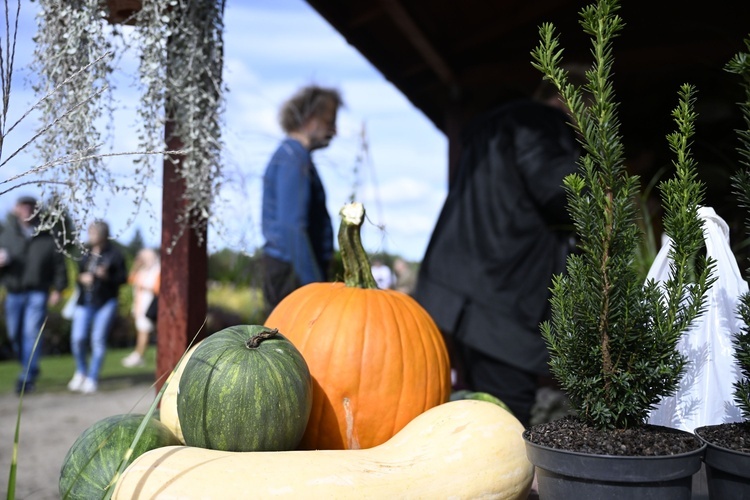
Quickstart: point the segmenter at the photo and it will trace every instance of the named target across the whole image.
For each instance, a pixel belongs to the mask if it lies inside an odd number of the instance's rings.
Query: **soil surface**
[[[690,452],[698,448],[703,444],[692,434],[664,427],[648,425],[622,430],[600,430],[589,427],[574,417],[568,416],[555,421],[535,426],[526,434],[530,441],[536,444],[552,448],[591,454],[627,456],[653,456],[672,455]]]
[[[743,422],[741,423],[730,423],[703,427],[697,432],[703,439],[717,446],[744,453],[750,453],[750,422]]]
[[[76,439],[84,430],[99,420],[113,415],[130,412],[145,413],[153,400],[156,391],[147,384],[138,385],[112,390],[100,390],[97,394],[87,395],[72,393],[33,393],[24,397],[18,455],[18,466],[16,484],[16,500],[48,500],[59,499],[58,486],[59,474],[65,455]],[[13,393],[0,396],[0,497],[4,497],[7,490],[19,398]]]

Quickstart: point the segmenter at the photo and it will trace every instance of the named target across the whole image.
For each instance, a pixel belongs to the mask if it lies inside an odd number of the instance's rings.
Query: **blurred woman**
[[[142,366],[144,362],[144,356],[149,342],[149,338],[155,327],[155,318],[149,318],[147,314],[150,306],[158,295],[160,280],[160,261],[157,252],[148,248],[144,248],[137,255],[134,261],[128,281],[133,289],[133,299],[132,312],[136,329],[136,343],[134,351],[122,360],[122,365],[126,367]]]
[[[76,371],[68,386],[69,390],[86,393],[93,393],[97,391],[99,374],[105,355],[107,339],[114,318],[117,313],[119,287],[127,280],[127,272],[124,259],[120,252],[109,240],[109,227],[105,221],[97,220],[88,227],[88,237],[87,250],[80,261],[77,282],[79,293],[78,301],[73,314],[71,329],[71,346],[76,363]],[[89,344],[91,353],[90,362],[87,360]]]

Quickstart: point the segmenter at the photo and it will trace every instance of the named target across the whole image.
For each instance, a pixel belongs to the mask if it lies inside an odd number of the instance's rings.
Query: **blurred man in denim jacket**
[[[263,250],[263,289],[268,313],[287,295],[299,287],[314,282],[325,281],[333,252],[333,233],[331,220],[326,207],[326,195],[311,155],[314,150],[327,147],[336,133],[336,115],[343,103],[338,91],[313,85],[302,88],[282,106],[279,117],[281,126],[287,135],[273,155],[265,171],[262,210],[262,227],[265,243]]]

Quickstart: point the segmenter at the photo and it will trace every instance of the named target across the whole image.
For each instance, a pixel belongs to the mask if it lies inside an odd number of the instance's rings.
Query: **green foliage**
[[[740,206],[748,212],[745,221],[746,228],[750,231],[750,37],[744,41],[748,52],[741,52],[735,55],[725,68],[729,72],[740,75],[743,79],[742,85],[745,91],[745,100],[740,105],[746,127],[746,129],[737,131],[741,144],[738,150],[741,156],[741,161],[746,168],[737,172],[733,177],[732,182]],[[734,336],[735,357],[742,376],[734,385],[734,399],[741,411],[745,420],[750,420],[750,326],[750,292],[741,296],[738,313],[746,325]]]
[[[231,284],[217,284],[211,286],[208,290],[207,302],[210,310],[219,310],[236,315],[237,324],[262,324],[265,319],[265,312],[262,291],[258,288],[239,286],[236,287]]]
[[[738,381],[734,383],[734,401],[740,409],[745,420],[750,420],[750,327],[746,326],[750,323],[750,294],[746,294],[741,297],[737,312],[746,324],[735,336],[733,341],[735,349],[735,358],[740,369],[741,377]]]
[[[652,192],[667,170],[667,165],[660,168],[651,178],[638,197],[637,202],[640,212],[638,221],[644,236],[638,248],[636,258],[638,265],[638,274],[645,280],[658,252],[657,236],[653,221],[653,216],[648,204]]]
[[[693,87],[686,85],[680,89],[678,107],[672,112],[678,129],[667,138],[675,156],[676,177],[659,184],[665,211],[664,229],[674,242],[670,255],[673,262],[669,280],[662,285],[650,281],[644,284],[638,266],[638,253],[644,236],[639,224],[637,201],[639,179],[627,173],[612,79],[613,54],[612,41],[624,27],[616,0],[602,0],[581,10],[583,31],[592,38],[593,64],[586,74],[587,83],[582,87],[571,84],[562,63],[562,51],[553,24],[543,24],[540,29],[540,42],[533,52],[534,66],[556,85],[573,118],[584,150],[578,173],[568,176],[564,182],[568,195],[568,205],[579,239],[579,253],[568,258],[567,273],[553,278],[551,320],[541,327],[550,352],[552,372],[568,395],[580,418],[599,428],[623,428],[643,424],[650,410],[664,397],[675,393],[687,360],[677,350],[678,339],[694,319],[701,315],[713,265],[706,257],[695,259],[703,243],[702,228],[696,212],[704,196],[702,184],[697,181],[690,149],[695,120]],[[699,270],[691,281],[693,269]]]
[[[131,256],[135,256],[138,252],[146,246],[144,238],[140,228],[137,228],[130,242],[126,246],[127,254]]]
[[[260,286],[262,273],[262,252],[257,249],[252,255],[242,252],[238,252],[228,249],[223,249],[209,255],[208,262],[208,276],[209,280],[225,284],[233,284],[237,286]]]

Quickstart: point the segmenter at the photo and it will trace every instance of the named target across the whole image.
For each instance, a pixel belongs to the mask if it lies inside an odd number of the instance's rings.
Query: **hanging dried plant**
[[[97,195],[103,192],[120,193],[129,189],[136,212],[144,200],[144,189],[156,176],[157,153],[163,153],[165,123],[171,123],[170,130],[183,146],[175,157],[177,176],[184,184],[183,213],[177,218],[181,234],[188,228],[195,229],[200,238],[205,231],[219,187],[221,171],[221,115],[223,111],[223,0],[197,0],[143,1],[141,10],[130,20],[136,27],[133,36],[126,40],[106,21],[110,16],[106,2],[99,0],[39,0],[38,28],[33,66],[39,76],[34,90],[41,96],[50,96],[39,103],[42,120],[36,147],[43,166],[36,171],[47,179],[40,182],[49,205],[43,214],[44,228],[59,227],[59,221],[67,212],[76,228],[84,227],[92,217]],[[121,183],[108,172],[106,158],[112,154],[102,153],[101,119],[112,112],[111,75],[115,39],[121,48],[139,51],[139,77],[142,93],[137,112],[139,121],[138,140],[140,152],[136,160],[133,175],[128,177],[128,185]],[[78,230],[64,235],[64,242],[77,241]]]
[[[113,184],[100,156],[101,135],[96,125],[111,104],[111,96],[108,78],[112,71],[112,60],[110,27],[102,20],[105,14],[99,0],[62,1],[58,0],[39,0],[40,12],[37,17],[38,30],[36,35],[33,68],[39,74],[33,89],[42,98],[37,107],[41,112],[42,120],[36,141],[37,156],[40,161],[39,173],[47,180],[42,184],[44,197],[51,201],[42,215],[44,229],[50,228],[58,222],[67,209],[75,207],[74,222],[87,219],[94,204],[94,195],[103,188],[111,188]],[[64,244],[77,238],[73,235],[63,234]]]
[[[200,242],[212,211],[213,200],[218,197],[221,177],[221,119],[224,104],[222,76],[223,58],[223,15],[225,2],[213,0],[172,0],[162,18],[168,20],[168,41],[166,45],[166,73],[164,96],[166,102],[166,120],[173,126],[168,129],[174,137],[179,139],[185,154],[178,159],[173,158],[178,176],[184,183],[184,210],[177,221],[181,230],[178,236],[188,227],[195,229]]]

